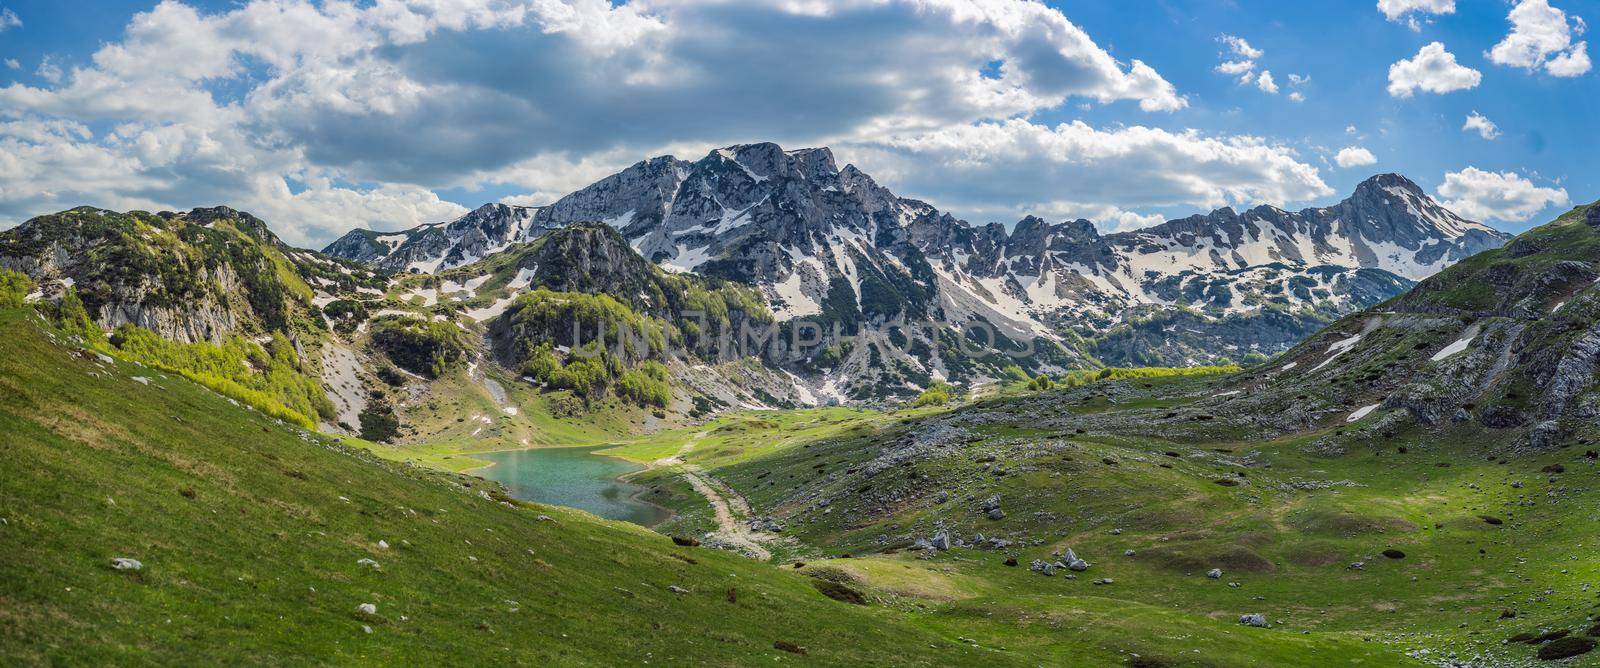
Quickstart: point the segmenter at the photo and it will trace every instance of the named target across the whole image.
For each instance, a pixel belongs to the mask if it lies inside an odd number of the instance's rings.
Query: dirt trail
[[[761,561],[768,561],[772,555],[760,542],[770,539],[770,535],[750,529],[746,521],[753,513],[748,501],[740,494],[712,476],[702,471],[698,466],[684,463],[682,458],[694,448],[709,432],[703,431],[694,435],[679,448],[673,455],[656,460],[654,466],[682,466],[682,476],[696,492],[708,500],[713,509],[718,528],[714,535],[719,539],[736,547],[741,552]]]

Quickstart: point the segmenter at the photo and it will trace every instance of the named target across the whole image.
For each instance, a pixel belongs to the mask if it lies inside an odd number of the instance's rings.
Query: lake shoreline
[[[528,502],[579,509],[609,520],[627,522],[650,530],[676,518],[677,511],[648,499],[651,488],[630,481],[633,476],[651,468],[633,461],[599,452],[619,444],[604,443],[583,445],[516,448],[479,452],[472,455],[487,455],[486,464],[462,472],[500,484],[511,497]],[[494,476],[505,457],[536,457],[521,466],[533,465],[532,469],[517,468],[501,476]],[[545,462],[537,458],[556,454],[560,459]],[[605,462],[598,467],[607,470],[587,470],[597,462]],[[619,466],[631,469],[612,474]]]

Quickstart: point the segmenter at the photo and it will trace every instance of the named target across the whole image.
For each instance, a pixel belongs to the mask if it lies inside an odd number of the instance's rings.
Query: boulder
[[[1213,568],[1206,573],[1207,577],[1211,579],[1220,579],[1223,574],[1220,568]]]
[[[1265,628],[1269,625],[1263,613],[1251,613],[1240,616],[1239,621],[1240,624],[1258,628]]]
[[[364,615],[377,615],[377,610],[376,605],[372,603],[362,603],[357,606],[357,611]]]

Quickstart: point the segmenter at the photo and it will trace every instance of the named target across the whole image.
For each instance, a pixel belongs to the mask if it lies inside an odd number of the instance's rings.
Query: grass
[[[466,663],[736,665],[799,660],[773,646],[778,640],[807,648],[806,665],[1104,665],[1155,654],[1216,665],[1406,664],[1391,648],[1347,637],[1242,628],[1229,619],[1107,597],[1104,590],[1052,592],[1016,569],[986,568],[987,554],[928,562],[881,556],[859,562],[868,605],[849,605],[821,596],[803,573],[710,550],[676,547],[662,535],[568,510],[511,502],[481,480],[392,462],[238,406],[183,378],[73,352],[28,313],[0,311],[0,335],[9,343],[0,365],[0,517],[0,659],[7,664]],[[827,412],[775,418],[778,427],[824,434],[835,428]],[[797,443],[727,456],[730,461],[806,449]],[[893,572],[907,566],[947,569],[937,580]],[[141,571],[114,571],[113,557],[137,558]],[[726,443],[754,443],[756,430],[746,430]],[[885,421],[869,414],[842,423]]]
[[[121,363],[108,366],[57,347],[20,311],[0,313],[0,330],[10,353],[0,360],[0,426],[7,434],[0,463],[0,545],[0,661],[9,665],[47,663],[553,663],[557,664],[680,663],[735,665],[784,657],[772,644],[780,639],[807,647],[811,660],[825,664],[974,662],[977,652],[884,608],[848,606],[820,597],[803,577],[714,551],[676,548],[664,536],[568,510],[507,504],[480,496],[482,482],[384,462],[238,407],[188,381]],[[108,567],[112,557],[136,557],[144,569],[129,573]],[[375,616],[356,612],[362,602],[377,605]],[[356,564],[374,558],[381,569]]]
[[[1596,464],[1576,448],[1507,459],[1498,449],[1498,436],[1473,425],[1442,435],[1401,431],[1380,447],[1355,449],[1339,457],[1312,454],[1308,444],[1334,431],[1334,426],[1272,441],[1239,440],[1222,426],[1206,437],[1169,440],[1143,435],[1142,410],[1183,406],[1212,396],[1216,389],[1188,379],[1118,393],[1117,405],[1080,411],[1088,432],[1028,426],[1027,419],[970,421],[971,438],[961,446],[867,478],[857,473],[886,443],[902,437],[909,426],[890,422],[792,440],[793,427],[768,419],[766,432],[743,432],[740,441],[773,445],[744,449],[741,457],[704,457],[699,463],[750,499],[756,511],[788,522],[786,534],[815,549],[792,557],[812,563],[850,551],[857,559],[830,561],[858,574],[863,585],[894,593],[910,606],[982,605],[1023,617],[1083,616],[1086,597],[1128,614],[1157,609],[1178,629],[1198,618],[1231,619],[1246,612],[1264,612],[1280,631],[1329,641],[1506,662],[1531,659],[1537,647],[1501,642],[1518,632],[1564,629],[1580,634],[1593,625],[1597,594],[1588,590],[1600,563],[1582,547],[1600,532],[1600,521],[1586,510],[1600,501]],[[960,536],[984,535],[1043,540],[1002,551],[958,549],[932,557],[895,551],[898,535],[929,537],[940,527]],[[1095,565],[1076,579],[1049,578],[999,563],[1009,555],[1028,562],[1069,546]],[[1182,644],[1225,666],[1226,643],[1198,631]],[[1003,415],[1049,399],[1036,395],[994,399],[971,408]],[[983,516],[976,501],[998,494],[1008,515],[998,522]],[[1095,388],[1082,388],[1054,399],[1073,408]],[[1128,411],[1133,437],[1114,434],[1118,411]],[[1170,646],[1157,644],[1145,650],[1174,659]],[[1564,475],[1540,474],[1551,463],[1565,466]],[[1110,576],[1117,584],[1097,587],[1089,581]],[[1225,572],[1217,581],[1203,576],[1213,566]],[[942,505],[932,499],[942,489],[952,498]],[[1244,481],[1236,487],[1217,485],[1225,477]],[[1381,555],[1392,548],[1405,554],[1398,560]],[[1481,515],[1501,518],[1504,525],[1488,524]],[[829,498],[828,513],[814,504]]]

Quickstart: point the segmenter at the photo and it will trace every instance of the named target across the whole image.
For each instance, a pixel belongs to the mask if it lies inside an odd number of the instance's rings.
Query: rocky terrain
[[[717,277],[758,287],[778,320],[840,324],[848,335],[885,321],[932,322],[936,331],[912,336],[929,352],[920,355],[870,335],[826,368],[794,369],[842,399],[881,396],[937,376],[973,381],[996,377],[1006,363],[954,360],[943,335],[980,321],[1013,347],[1045,346],[1051,354],[1020,362],[1032,372],[1109,365],[1187,365],[1279,352],[1341,315],[1383,300],[1453,262],[1504,242],[1506,235],[1448,212],[1403,176],[1373,176],[1337,205],[1292,212],[1261,206],[1239,214],[1227,208],[1131,232],[1101,234],[1089,220],[1052,223],[1030,216],[1012,226],[972,225],[922,202],[897,196],[851,165],[839,168],[827,148],[786,151],[770,143],[721,148],[692,163],[667,156],[649,159],[535,210],[488,205],[457,221],[390,234],[357,230],[324,249],[327,253],[393,270],[436,272],[573,223],[600,220],[619,230],[639,254],[669,270]],[[884,377],[862,377],[858,372],[875,358],[907,369]]]

